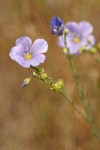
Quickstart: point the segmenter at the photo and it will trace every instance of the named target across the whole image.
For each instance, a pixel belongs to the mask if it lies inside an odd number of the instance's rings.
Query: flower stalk
[[[76,111],[80,114],[86,119],[87,118],[87,114],[82,110],[79,108],[80,107],[76,105],[71,98],[67,93],[66,91],[65,93],[63,86],[64,88],[64,85],[63,80],[60,79],[55,82],[54,81],[51,77],[49,77],[44,71],[44,75],[46,74],[46,76],[44,76],[45,78],[41,78],[41,75],[43,75],[42,69],[43,71],[44,69],[31,66],[32,69],[35,69],[36,73],[33,72],[33,77],[38,79],[44,82],[51,87],[49,88],[55,92],[59,92],[65,99],[74,109]],[[34,75],[35,73],[35,77]]]
[[[68,54],[65,55],[67,56],[69,63],[72,73],[73,77],[74,78],[78,88],[79,92],[80,99],[82,102],[85,108],[86,114],[87,114],[86,118],[88,122],[92,124],[93,122],[93,118],[91,109],[86,96],[85,96],[82,85],[81,84],[79,75],[75,64],[73,61],[73,58],[71,54],[70,56],[70,52],[68,47],[67,46],[66,38],[66,34],[64,34],[64,39],[63,39],[65,47],[68,51]]]

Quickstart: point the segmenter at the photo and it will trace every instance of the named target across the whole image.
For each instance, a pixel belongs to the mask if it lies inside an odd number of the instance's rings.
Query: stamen
[[[25,59],[30,60],[32,57],[33,56],[29,53],[28,53],[24,55]]]
[[[79,43],[80,42],[80,38],[79,37],[75,37],[77,38],[73,38],[75,39],[73,40],[75,43]]]

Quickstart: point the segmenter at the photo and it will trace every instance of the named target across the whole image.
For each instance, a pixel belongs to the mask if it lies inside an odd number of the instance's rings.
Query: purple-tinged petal
[[[79,28],[83,35],[88,35],[92,33],[93,31],[93,27],[89,22],[85,21],[81,21],[79,24]]]
[[[79,45],[80,44],[76,44],[73,42],[71,42],[70,38],[67,38],[67,47],[69,48],[70,54],[74,54],[78,51]],[[62,37],[58,37],[58,44],[59,46],[64,48],[64,45]]]
[[[41,63],[43,63],[45,59],[45,55],[44,55],[40,53],[45,53],[48,49],[48,45],[46,41],[42,39],[37,39],[32,46],[32,42],[30,38],[26,37],[21,37],[17,39],[16,42],[16,46],[14,46],[11,50],[9,54],[12,59],[17,62],[22,66],[26,68],[28,68],[31,66],[29,65],[37,66]]]
[[[70,54],[74,54],[78,53],[79,48],[80,48],[86,45],[87,43],[87,42],[86,38],[82,38],[80,42],[78,43],[74,43],[72,39],[74,37],[68,36],[67,37],[67,42],[66,40],[67,44],[68,49],[69,47]],[[64,48],[64,45],[62,37],[58,37],[58,44],[59,46]]]
[[[15,60],[17,58],[15,57],[22,56],[23,56],[24,51],[22,47],[21,46],[21,45],[17,46],[14,46],[11,50],[9,54],[12,59]]]
[[[89,35],[88,38],[88,40],[91,44],[92,45],[96,44],[95,43],[95,37],[93,35]]]
[[[88,44],[86,48],[88,51],[95,43],[95,37],[93,35],[89,35],[87,41],[88,39]]]
[[[29,68],[30,66],[30,65],[29,61],[24,58],[24,56],[20,55],[18,56],[16,56],[13,60],[20,64],[22,67]]]
[[[60,27],[63,23],[63,20],[56,16],[55,16],[51,19],[50,23],[50,27],[53,28],[54,28],[54,26]]]
[[[43,39],[38,39],[36,40],[35,40],[31,48],[32,54],[33,55],[35,55],[47,52],[48,48],[48,46],[47,42]]]
[[[22,46],[25,52],[28,52],[30,49],[32,45],[32,41],[29,37],[25,36],[21,37],[16,40],[16,44],[17,46],[20,45]]]
[[[57,43],[59,46],[64,48],[64,44],[63,40],[61,36],[59,36],[58,39]]]
[[[30,61],[30,65],[34,66],[38,66],[39,64],[44,62],[45,60],[45,55],[41,54],[34,56]]]
[[[64,23],[63,20],[56,16],[55,16],[51,19],[50,23],[51,31],[51,33],[59,36],[63,34],[64,27]]]
[[[78,44],[77,44],[71,43],[73,44],[68,44],[68,49],[69,47],[70,54],[77,54],[79,52],[79,48],[80,48],[84,45]]]
[[[66,28],[70,31],[68,32],[78,32],[79,28],[78,30],[78,24],[76,22],[72,21],[73,22],[70,22],[66,24],[65,25],[65,30]]]
[[[18,61],[17,61],[22,67],[24,67],[24,68],[29,68],[30,67],[30,63],[29,60],[24,59],[24,58],[22,59],[22,58],[20,60],[18,59]],[[19,62],[18,61],[19,61]]]
[[[13,60],[17,62],[22,66],[26,68],[29,68],[30,66],[29,62],[24,58],[24,54],[23,49],[21,46],[21,45],[17,46],[16,46],[12,48],[9,54],[9,55]]]
[[[73,40],[72,42],[68,36],[67,41],[68,44],[67,45],[69,48],[70,54],[77,54],[78,53],[80,48],[81,48],[87,44],[87,42],[86,38],[81,38],[79,43],[74,43]]]

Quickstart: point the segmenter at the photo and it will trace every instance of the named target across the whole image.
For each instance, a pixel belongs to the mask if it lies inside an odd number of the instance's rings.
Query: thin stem
[[[81,114],[86,118],[86,114],[82,111],[81,110],[78,106],[73,103],[73,102],[64,90],[61,90],[60,92],[65,98],[73,107],[77,112]]]
[[[74,109],[75,110],[79,113],[86,118],[86,114],[82,111],[81,110],[78,106],[73,103],[73,101],[69,95],[68,97],[68,94],[63,90],[65,89],[62,89],[56,92],[59,92],[63,97],[64,95],[64,97],[67,101],[68,102],[71,104]],[[47,79],[42,79],[38,74],[34,77],[42,81],[51,86],[53,86],[51,85],[55,82],[49,77],[45,78]],[[36,69],[37,71],[37,68],[33,68]]]
[[[100,130],[96,128],[92,122],[91,123],[89,119],[91,119],[87,117],[88,113],[87,112],[89,111],[86,111],[86,113],[79,108],[73,101],[69,95],[68,97],[68,94],[63,90],[65,89],[59,89],[61,90],[57,91],[58,92],[64,97],[67,102],[69,102],[69,103],[74,109],[75,110],[80,114],[86,119],[87,119],[91,126],[91,131],[94,136],[100,138]],[[52,86],[53,82],[54,83],[53,79],[49,77],[45,78],[46,79],[41,78],[40,74],[36,74],[36,76],[32,76],[42,81],[51,86]],[[37,70],[41,68],[32,67],[30,68]],[[88,105],[87,103],[87,110],[89,106]]]
[[[70,54],[68,46],[67,48],[66,36],[65,34],[64,38],[63,42],[64,41],[65,48],[68,49],[68,54],[66,54],[66,55],[68,59],[69,63],[72,73],[73,77],[75,80],[79,91],[79,95],[82,102],[84,106],[86,111],[87,117],[86,117],[88,122],[91,123],[93,123],[93,118],[91,109],[87,99],[84,93],[83,88],[80,81],[80,77],[79,77],[77,69],[75,64],[74,64],[72,56]]]
[[[75,64],[74,63],[72,58],[70,56],[69,62],[72,72],[74,78],[76,82],[77,86],[79,90],[79,95],[82,102],[85,108],[87,115],[87,119],[91,124],[93,122],[93,118],[91,109],[86,96],[85,96],[82,85],[81,86],[80,78],[78,74],[78,72]]]

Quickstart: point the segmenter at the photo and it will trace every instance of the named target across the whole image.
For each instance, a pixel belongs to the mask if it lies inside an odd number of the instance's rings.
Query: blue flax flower
[[[50,23],[51,31],[52,34],[55,34],[59,36],[63,34],[64,27],[64,23],[63,20],[56,16],[55,16],[51,19]]]
[[[38,66],[39,64],[44,62],[45,60],[45,55],[43,54],[41,54],[47,52],[48,48],[48,46],[47,42],[43,39],[39,39],[35,40],[33,44],[32,45],[32,40],[28,37],[27,36],[23,36],[23,37],[18,38],[15,43],[15,45],[11,50],[9,54],[11,58],[17,62],[22,66],[26,68],[29,68],[31,64],[33,66]]]
[[[72,54],[77,54],[81,52],[79,52],[80,48],[81,48],[85,46],[86,50],[89,50],[95,43],[95,39],[93,35],[92,36],[93,29],[92,25],[86,21],[82,21],[78,23],[74,22],[70,22],[66,24],[65,24],[64,28],[69,30],[69,32],[66,38],[67,45],[69,49],[71,55]],[[58,38],[58,44],[59,46],[64,47],[64,44],[61,36],[59,37]]]

